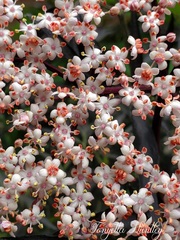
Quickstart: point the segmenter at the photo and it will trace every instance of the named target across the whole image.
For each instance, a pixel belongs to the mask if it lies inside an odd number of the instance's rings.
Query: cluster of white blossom
[[[149,0],[119,0],[115,5],[110,7],[100,0],[54,0],[54,12],[49,12],[46,7],[42,5],[42,12],[28,22],[23,17],[23,11],[24,5],[18,5],[18,1],[8,0],[0,0],[0,114],[6,114],[9,128],[9,135],[19,131],[19,136],[10,147],[4,148],[2,143],[0,150],[0,169],[4,176],[0,189],[0,230],[15,237],[19,225],[26,227],[28,233],[32,233],[35,224],[42,230],[43,226],[42,219],[46,217],[46,202],[50,198],[55,199],[52,206],[56,211],[58,237],[66,237],[70,239],[97,239],[102,229],[111,229],[111,235],[119,236],[116,227],[118,223],[124,228],[124,219],[130,222],[130,229],[122,239],[126,239],[130,236],[136,236],[140,240],[147,240],[153,220],[150,213],[155,212],[161,225],[161,230],[158,236],[154,235],[154,239],[165,240],[178,240],[180,235],[180,104],[177,92],[180,86],[180,50],[168,46],[174,42],[177,34],[170,32],[166,35],[160,35],[160,27],[166,23],[166,15],[171,15],[171,8],[175,8],[179,1],[171,0],[161,0],[156,4]],[[174,133],[167,138],[164,143],[173,152],[172,163],[175,167],[175,171],[171,175],[161,170],[159,165],[154,163],[154,159],[147,154],[147,148],[143,147],[141,151],[136,149],[134,145],[135,137],[125,130],[126,123],[120,122],[115,116],[116,110],[121,114],[122,105],[131,106],[132,110],[132,115],[141,117],[143,121],[154,116],[154,107],[160,107],[160,117],[169,117]],[[100,48],[95,44],[98,36],[98,27],[104,16],[109,15],[113,17],[130,11],[138,13],[138,21],[147,38],[139,39],[129,36],[127,40],[128,47],[121,47],[114,45],[109,49]],[[93,211],[94,187],[103,194],[102,202],[110,212],[102,212],[100,220],[99,231],[92,231],[92,226],[96,221],[96,217]],[[115,147],[119,149],[118,157],[112,159],[113,164],[109,165],[102,160],[100,164],[96,160],[96,153],[108,154]],[[130,193],[124,189],[125,184],[137,181],[139,176],[147,178],[147,184]],[[71,43],[84,48],[80,55],[73,53],[72,59],[66,59],[64,48]],[[148,56],[149,60],[141,63],[130,76],[127,70],[131,62],[136,60],[139,55]],[[19,204],[25,195],[31,195],[33,201],[30,207],[19,211]],[[83,127],[89,128],[89,135],[86,143],[78,143]],[[19,22],[19,29],[13,32],[8,28],[13,21]],[[161,195],[158,210],[154,206],[156,194]],[[59,60],[64,60],[65,66],[56,67],[52,65]],[[170,62],[172,71],[162,76],[163,71],[167,69]],[[71,172],[64,171],[66,164],[71,166]],[[45,29],[49,34],[41,36],[40,31]],[[113,89],[109,94],[104,93],[108,87]],[[93,119],[93,124],[87,125],[89,118]],[[156,97],[162,98],[162,102],[158,102]],[[136,220],[131,220],[131,216],[135,216]],[[119,91],[113,92],[114,87]]]

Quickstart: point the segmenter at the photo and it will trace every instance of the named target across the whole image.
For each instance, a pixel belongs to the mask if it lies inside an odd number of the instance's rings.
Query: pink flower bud
[[[173,42],[174,42],[176,38],[176,34],[174,33],[168,33],[167,36],[167,41],[172,43]]]
[[[20,147],[24,144],[23,143],[22,139],[17,139],[15,142],[15,148]]]
[[[120,11],[118,7],[115,6],[110,9],[110,13],[113,17],[114,16],[118,15]]]

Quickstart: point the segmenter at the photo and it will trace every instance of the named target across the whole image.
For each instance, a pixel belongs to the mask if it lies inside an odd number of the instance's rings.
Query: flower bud
[[[173,42],[174,42],[176,38],[176,34],[174,33],[168,33],[167,36],[167,41],[172,43]]]
[[[120,11],[118,7],[114,6],[109,10],[111,11],[109,11],[112,16],[114,16],[118,15]]]

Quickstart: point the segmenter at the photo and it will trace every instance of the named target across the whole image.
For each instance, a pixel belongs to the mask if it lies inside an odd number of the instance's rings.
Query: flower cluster
[[[180,235],[180,105],[178,92],[180,85],[180,50],[175,48],[176,33],[161,34],[161,28],[166,22],[166,15],[171,15],[171,10],[180,2],[160,0],[157,4],[153,0],[120,1],[111,6],[101,0],[54,0],[54,10],[50,12],[44,4],[41,13],[28,19],[23,18],[23,5],[18,5],[18,1],[5,0],[0,2],[0,114],[5,117],[4,125],[8,128],[8,135],[15,136],[11,143],[7,143],[2,135],[0,150],[0,170],[2,174],[0,190],[0,230],[15,237],[21,226],[26,228],[29,235],[35,227],[43,229],[43,219],[49,217],[46,205],[50,198],[59,238],[64,237],[71,239],[97,239],[101,230],[108,229],[113,236],[118,236],[117,224],[126,229],[125,219],[130,223],[124,237],[137,236],[139,240],[147,240],[153,221],[158,221],[162,228],[158,235],[152,235],[152,239],[161,239],[178,240]],[[172,154],[173,173],[163,170],[147,146],[136,147],[136,137],[126,125],[126,113],[129,109],[130,116],[148,124],[158,117],[167,118],[171,125],[171,131],[163,138],[164,144]],[[100,33],[99,27],[107,15],[112,19],[125,12],[135,13],[144,38],[127,37],[125,46],[114,44],[108,49],[97,44]],[[97,208],[94,202],[96,195],[95,191],[101,196],[98,203],[105,206]],[[15,22],[19,23],[17,31],[10,31],[10,26]],[[92,225],[100,221],[99,231],[92,231]],[[19,207],[26,196],[28,200],[27,207]],[[98,210],[101,214],[100,219],[95,218]],[[138,56],[143,60],[139,64]],[[139,65],[134,65],[135,60]],[[139,132],[143,132],[140,126]]]

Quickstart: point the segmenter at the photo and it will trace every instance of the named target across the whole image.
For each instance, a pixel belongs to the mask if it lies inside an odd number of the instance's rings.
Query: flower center
[[[148,232],[149,234],[151,230],[150,227],[145,223],[139,223],[136,227],[136,234],[144,236],[147,236]]]
[[[162,53],[158,53],[155,57],[154,59],[156,63],[161,63],[165,61],[165,58],[163,54]]]
[[[143,199],[139,199],[138,203],[140,204],[144,204],[144,200]]]
[[[127,174],[124,170],[120,169],[119,168],[116,172],[116,174],[115,181],[118,182],[120,180],[124,180],[126,178]]]
[[[58,167],[52,164],[53,165],[50,165],[47,169],[48,175],[51,176],[56,176],[59,169],[58,168]]]
[[[81,66],[75,65],[72,64],[70,67],[70,74],[75,78],[76,78],[81,74],[80,67]]]
[[[78,177],[78,178],[80,181],[84,179],[84,178],[83,174],[79,174]]]
[[[107,180],[109,176],[108,173],[104,173],[103,176],[104,179]]]
[[[148,69],[144,70],[143,70],[141,74],[142,79],[146,81],[147,81],[151,80],[153,75],[151,71]]]
[[[58,108],[57,111],[57,115],[60,116],[65,117],[67,115],[68,111],[69,110],[65,107],[60,107],[62,108]]]

